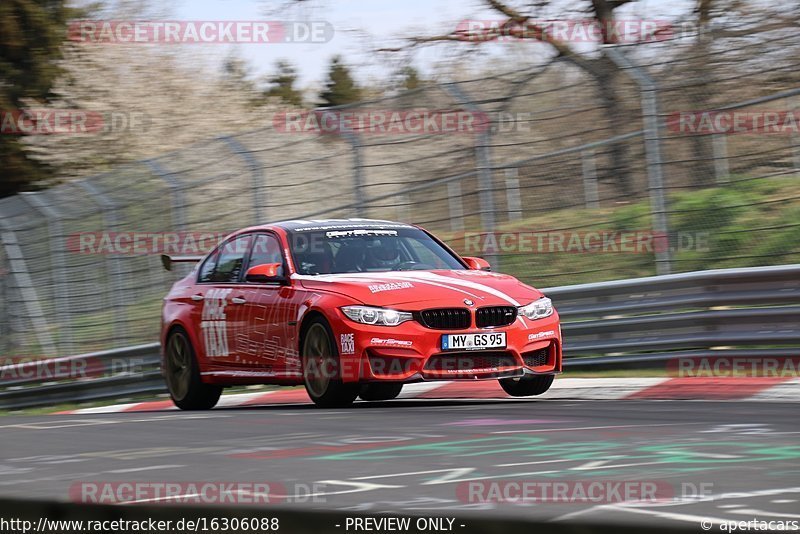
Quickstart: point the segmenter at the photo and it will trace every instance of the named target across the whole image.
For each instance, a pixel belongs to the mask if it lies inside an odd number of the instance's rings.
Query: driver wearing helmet
[[[386,270],[392,270],[400,264],[400,251],[397,238],[382,238],[376,239],[367,245],[365,257],[365,263],[367,268]]]

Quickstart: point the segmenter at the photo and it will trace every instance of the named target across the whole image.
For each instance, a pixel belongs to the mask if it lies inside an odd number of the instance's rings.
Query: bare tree
[[[571,62],[595,80],[599,98],[606,115],[612,135],[622,135],[629,126],[630,122],[618,90],[620,73],[618,67],[603,54],[589,54],[579,51],[574,44],[554,37],[536,18],[536,13],[525,13],[500,0],[484,0],[488,7],[505,19],[503,23],[480,29],[458,28],[449,33],[429,36],[414,36],[406,39],[400,46],[380,49],[386,52],[398,52],[425,45],[444,42],[481,44],[491,42],[499,38],[538,41],[549,45],[554,59]],[[589,0],[582,7],[581,11],[589,15],[591,22],[600,28],[600,45],[618,44],[618,33],[609,30],[614,28],[615,10],[635,0]],[[609,151],[610,166],[605,169],[604,181],[616,183],[623,195],[628,196],[634,191],[628,157],[627,144],[623,141],[610,144]],[[533,4],[534,9],[541,10],[549,6],[550,2],[544,0]]]

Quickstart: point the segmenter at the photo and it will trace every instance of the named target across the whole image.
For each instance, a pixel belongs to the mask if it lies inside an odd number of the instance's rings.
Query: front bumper
[[[428,380],[482,380],[515,377],[527,374],[559,374],[562,370],[562,345],[558,314],[535,321],[519,318],[509,326],[493,328],[471,328],[464,330],[441,330],[427,328],[413,320],[394,327],[383,327],[356,323],[343,316],[334,327],[342,368],[342,379],[347,382],[357,381],[366,382],[387,381],[407,383]],[[506,332],[506,345],[505,349],[494,349],[443,351],[440,346],[443,334]]]

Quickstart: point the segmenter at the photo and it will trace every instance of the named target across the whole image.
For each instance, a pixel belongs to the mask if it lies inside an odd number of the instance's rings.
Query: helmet
[[[397,237],[377,238],[368,244],[366,252],[367,263],[369,267],[378,268],[387,268],[396,266],[399,262],[400,258],[400,253]]]

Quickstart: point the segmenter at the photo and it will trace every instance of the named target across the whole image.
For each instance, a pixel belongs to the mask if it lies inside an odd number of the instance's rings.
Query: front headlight
[[[527,305],[518,308],[518,314],[532,320],[544,318],[552,315],[554,311],[551,300],[547,297],[543,297]]]
[[[396,326],[402,323],[413,319],[412,313],[383,308],[364,306],[346,306],[341,308],[344,314],[350,319],[356,322],[364,324],[383,326]]]

